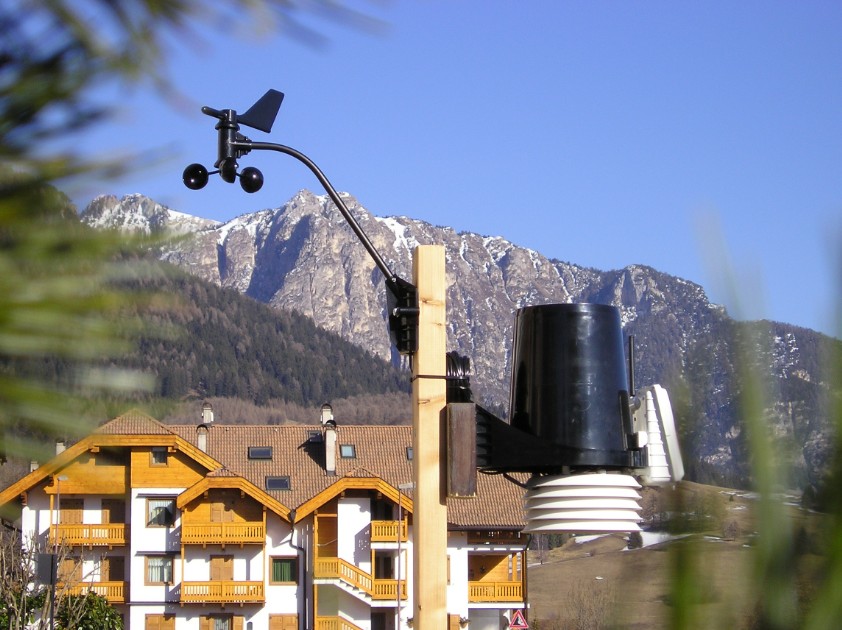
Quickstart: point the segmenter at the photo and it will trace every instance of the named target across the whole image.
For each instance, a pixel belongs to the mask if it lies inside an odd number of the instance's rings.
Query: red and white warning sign
[[[509,625],[509,630],[528,630],[529,626],[522,613],[521,610],[515,610]]]

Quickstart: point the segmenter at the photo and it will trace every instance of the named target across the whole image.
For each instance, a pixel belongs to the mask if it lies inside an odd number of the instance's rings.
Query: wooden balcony
[[[337,616],[320,616],[316,618],[315,630],[362,630],[360,627],[341,617]]]
[[[222,604],[233,603],[237,604],[256,603],[265,603],[264,583],[257,581],[230,581],[217,580],[213,581],[191,582],[182,582],[180,599],[180,603],[217,603]]]
[[[526,544],[526,537],[518,532],[509,531],[507,530],[503,531],[493,530],[495,531],[473,532],[468,532],[468,543],[472,544],[513,545],[522,546]]]
[[[67,589],[66,594],[71,595],[83,595],[89,592],[92,592],[104,598],[111,604],[121,604],[125,603],[128,584],[124,581],[106,581],[104,582],[87,582],[72,586]]]
[[[405,580],[399,581],[395,579],[373,579],[372,599],[379,600],[388,600],[392,601],[396,600],[399,583],[402,588],[401,599],[405,600],[407,597]]]
[[[264,522],[213,522],[211,523],[184,523],[182,527],[181,544],[199,544],[203,545],[214,544],[226,545],[265,544],[266,535]]]
[[[406,542],[408,538],[408,525],[406,520],[401,521],[389,520],[371,520],[371,542],[386,542],[397,543],[399,532],[401,542]]]
[[[471,581],[469,584],[469,594],[468,601],[473,603],[492,602],[523,602],[523,585],[521,581],[499,582],[493,582]]]
[[[85,546],[89,547],[100,546],[124,546],[127,541],[127,525],[123,523],[112,523],[108,524],[64,524],[52,525],[50,529],[50,545],[63,544],[69,546]]]
[[[318,579],[338,579],[355,588],[364,592],[374,600],[396,600],[399,586],[401,590],[401,600],[407,599],[406,581],[393,579],[374,579],[371,575],[342,559],[336,558],[320,558],[315,560],[314,569],[314,577]]]

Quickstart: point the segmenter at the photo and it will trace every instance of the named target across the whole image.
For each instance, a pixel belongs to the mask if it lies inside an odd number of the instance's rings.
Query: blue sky
[[[70,192],[82,207],[96,194],[144,194],[179,211],[224,221],[247,212],[280,206],[302,187],[322,193],[309,171],[286,155],[254,153],[240,162],[262,168],[268,183],[253,196],[214,177],[204,191],[192,192],[181,185],[181,171],[189,162],[213,163],[216,149],[215,121],[199,112],[201,105],[243,111],[270,87],[287,94],[271,135],[244,129],[252,140],[289,144],[314,160],[339,190],[350,192],[376,216],[404,215],[456,229],[503,237],[557,259],[606,270],[638,263],[702,284],[713,302],[725,304],[734,317],[777,320],[842,335],[837,299],[842,293],[842,2],[623,2],[547,0],[375,0],[349,3],[378,22],[373,28],[335,23],[304,11],[300,19],[325,37],[322,45],[307,44],[261,22],[222,31],[200,24],[193,36],[168,35],[162,73],[180,89],[164,99],[148,82],[99,92],[98,99],[118,107],[115,117],[78,140],[80,150],[110,159],[140,151],[148,153],[144,166],[117,180],[91,182]]]

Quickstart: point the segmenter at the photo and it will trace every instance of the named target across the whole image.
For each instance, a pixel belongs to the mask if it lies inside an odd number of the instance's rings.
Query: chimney
[[[214,422],[214,415],[212,406],[209,402],[205,402],[202,407],[202,423],[198,425],[196,430],[197,446],[202,452],[207,452],[207,445],[210,425]]]
[[[337,442],[337,436],[338,430],[334,421],[331,421],[324,426],[325,461],[325,470],[328,475],[336,475]]]
[[[320,417],[324,433],[325,455],[325,471],[327,475],[336,475],[337,444],[337,436],[338,430],[334,419],[331,404],[325,403],[321,407]]]
[[[39,465],[39,463],[35,460],[31,460],[30,465],[30,472],[33,472],[38,469]]]
[[[207,444],[209,429],[206,424],[199,424],[196,429],[197,437],[197,447],[203,452],[207,453]]]
[[[61,441],[57,441],[55,444],[55,454],[58,455],[65,451],[66,447],[65,442]]]

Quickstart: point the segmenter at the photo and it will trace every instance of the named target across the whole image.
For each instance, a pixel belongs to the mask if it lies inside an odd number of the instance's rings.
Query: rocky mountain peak
[[[550,303],[593,302],[620,307],[625,333],[635,336],[637,383],[660,383],[683,398],[687,448],[695,455],[690,465],[700,475],[741,475],[738,453],[745,449],[737,398],[739,390],[736,326],[721,306],[711,304],[701,286],[636,263],[619,270],[601,271],[549,258],[536,251],[520,247],[502,237],[455,231],[406,217],[374,217],[352,195],[342,193],[347,206],[392,271],[410,281],[412,252],[417,245],[440,244],[446,249],[448,348],[470,358],[475,400],[502,409],[508,405],[510,350],[514,312],[523,306]],[[159,257],[219,286],[228,287],[274,307],[303,313],[321,326],[382,357],[398,362],[389,342],[385,289],[382,275],[330,199],[303,189],[281,207],[245,214],[223,224],[179,213],[137,194],[119,200],[111,196],[97,197],[82,214],[82,220],[93,226],[148,232],[168,231],[187,236],[162,249]],[[766,322],[769,351],[762,356],[773,394],[766,413],[778,433],[809,447],[809,462],[824,462],[828,421],[820,403],[828,385],[817,357],[822,337],[812,331]]]
[[[107,229],[116,229],[126,232],[140,232],[146,234],[153,234],[167,231],[174,234],[188,234],[207,227],[218,225],[218,222],[189,215],[173,210],[139,194],[131,194],[120,199],[112,195],[100,195],[91,202],[81,214],[82,221],[93,227]]]

